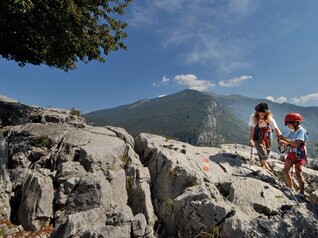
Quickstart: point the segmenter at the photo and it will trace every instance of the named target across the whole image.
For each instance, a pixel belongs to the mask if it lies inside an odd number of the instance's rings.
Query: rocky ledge
[[[275,153],[270,160],[274,173],[263,170],[256,163],[256,155],[254,150],[250,162],[250,149],[242,145],[224,145],[220,148],[194,146],[155,135],[143,133],[133,139],[123,128],[87,126],[82,118],[65,110],[33,108],[14,102],[0,102],[0,117],[2,124],[0,141],[0,234],[9,237],[26,232],[43,237],[173,237],[318,237],[317,210],[318,199],[317,192],[318,172],[305,168],[306,188],[307,199],[302,200],[290,192],[282,182],[281,171],[283,163]],[[38,235],[43,230],[48,232]]]

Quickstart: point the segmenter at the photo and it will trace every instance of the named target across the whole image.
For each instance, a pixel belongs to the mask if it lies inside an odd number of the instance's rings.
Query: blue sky
[[[187,88],[214,92],[227,95],[238,94],[258,98],[266,98],[279,102],[287,102],[305,106],[318,106],[318,29],[316,25],[318,4],[316,0],[194,0],[162,0],[158,1],[136,0],[129,7],[123,20],[128,22],[128,38],[125,42],[129,51],[120,51],[110,54],[105,63],[91,62],[86,65],[79,62],[77,70],[66,73],[63,71],[42,66],[28,65],[21,69],[15,62],[0,59],[0,94],[13,98],[23,103],[45,107],[56,107],[69,109],[74,107],[86,112],[130,103],[142,99],[168,95]]]

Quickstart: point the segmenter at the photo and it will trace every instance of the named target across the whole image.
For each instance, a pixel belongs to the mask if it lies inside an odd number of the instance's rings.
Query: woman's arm
[[[279,128],[278,127],[274,129],[274,133],[275,133],[277,137],[281,136],[282,134]]]

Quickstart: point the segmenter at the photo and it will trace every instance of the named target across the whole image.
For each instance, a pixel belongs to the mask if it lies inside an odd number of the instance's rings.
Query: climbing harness
[[[301,161],[302,159],[307,160],[306,145],[304,141],[302,144],[301,144],[297,147],[288,146],[287,148],[287,152],[289,156],[292,156],[296,158],[297,159],[297,163]]]
[[[260,144],[264,145],[267,149],[268,149],[272,147],[272,138],[273,136],[272,129],[268,123],[266,127],[259,127],[258,124],[254,127],[254,131],[253,140],[255,141],[259,141],[260,139]]]

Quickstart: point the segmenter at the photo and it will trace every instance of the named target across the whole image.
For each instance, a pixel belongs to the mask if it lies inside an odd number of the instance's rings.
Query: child
[[[287,151],[287,155],[284,166],[283,171],[284,176],[287,184],[293,191],[294,189],[293,183],[290,170],[294,164],[295,166],[295,171],[299,184],[300,192],[300,196],[304,198],[304,178],[302,172],[303,167],[306,162],[307,157],[306,148],[306,143],[308,139],[307,132],[304,128],[299,125],[303,122],[302,116],[298,113],[289,113],[285,118],[285,125],[289,127],[291,131],[286,137],[280,136],[278,138],[281,142],[287,144],[288,148]]]

